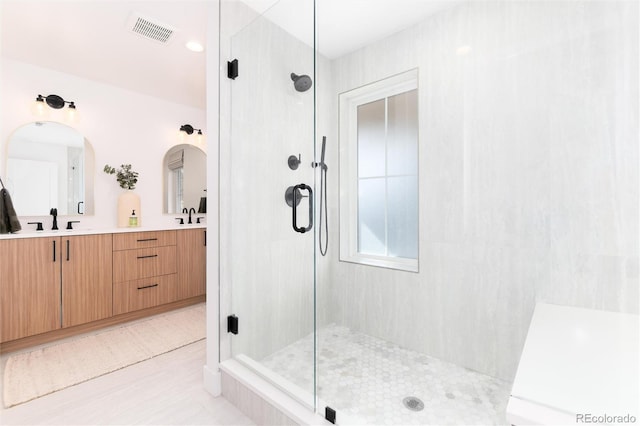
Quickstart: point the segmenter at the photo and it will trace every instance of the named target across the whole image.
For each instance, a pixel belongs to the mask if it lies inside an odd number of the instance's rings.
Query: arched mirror
[[[193,209],[198,213],[206,213],[206,154],[200,149],[190,144],[183,144],[172,147],[166,154],[163,161],[164,201],[164,213],[173,214]]]
[[[84,136],[74,129],[61,123],[43,121],[28,124],[19,128],[12,134],[8,143],[6,168],[7,174],[6,186],[10,191],[16,213],[21,216],[35,216],[48,215],[51,208],[57,208],[59,215],[74,215],[93,214],[94,151]]]

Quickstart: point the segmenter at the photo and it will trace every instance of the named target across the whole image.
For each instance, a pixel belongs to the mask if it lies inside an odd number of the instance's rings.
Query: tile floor
[[[0,425],[222,425],[253,425],[253,422],[222,396],[214,397],[203,388],[203,367],[206,363],[206,339],[194,343],[88,381],[7,409],[0,402]],[[4,375],[4,368],[11,353],[0,355],[0,370]],[[36,349],[44,345],[19,351],[24,352]]]
[[[511,387],[510,383],[400,347],[392,343],[338,326],[330,326],[318,331],[318,374],[319,398],[338,411],[338,421],[342,412],[359,424],[413,425],[424,424],[446,424],[483,425],[506,424],[505,411]],[[313,390],[313,333],[262,360],[265,366],[309,392]],[[424,403],[422,411],[413,411],[403,405],[403,398],[414,395]]]

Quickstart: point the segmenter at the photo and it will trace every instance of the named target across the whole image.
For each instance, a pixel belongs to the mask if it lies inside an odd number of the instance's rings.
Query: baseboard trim
[[[154,315],[196,304],[204,302],[206,298],[205,294],[191,298],[133,312],[126,313],[85,324],[53,331],[6,342],[0,343],[0,354],[3,354],[51,342],[80,334],[89,332]]]
[[[221,396],[222,392],[222,386],[221,373],[218,369],[212,370],[207,364],[203,368],[203,375],[204,387],[206,391],[207,391],[215,397]]]

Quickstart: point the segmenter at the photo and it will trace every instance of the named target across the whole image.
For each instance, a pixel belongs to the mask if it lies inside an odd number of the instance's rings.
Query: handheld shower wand
[[[320,163],[314,163],[313,166],[316,167],[320,166],[321,170],[320,195],[319,229],[319,240],[320,252],[322,256],[326,255],[328,247],[328,212],[327,201],[326,176],[328,168],[324,161],[325,160],[326,136],[323,136],[322,141],[321,156]],[[324,233],[324,245],[323,242],[322,231],[323,213],[324,215],[324,222],[325,226]]]
[[[321,155],[321,159],[320,163],[321,167],[325,170],[327,169],[327,167],[324,161],[325,157],[326,141],[326,136],[323,136],[322,142]]]

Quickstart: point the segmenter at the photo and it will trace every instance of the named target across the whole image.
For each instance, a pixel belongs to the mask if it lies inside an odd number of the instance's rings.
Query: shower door
[[[222,317],[223,349],[228,343],[232,357],[255,371],[312,409],[315,405],[315,266],[314,159],[314,96],[313,1],[299,0],[294,5],[277,3],[261,14],[239,2],[222,2],[222,63],[230,62],[228,78],[221,78],[221,242],[221,280],[223,291],[222,300],[230,300],[230,318]],[[276,22],[293,14],[297,18],[301,34],[293,35],[283,30]],[[284,356],[282,348],[289,348]]]

